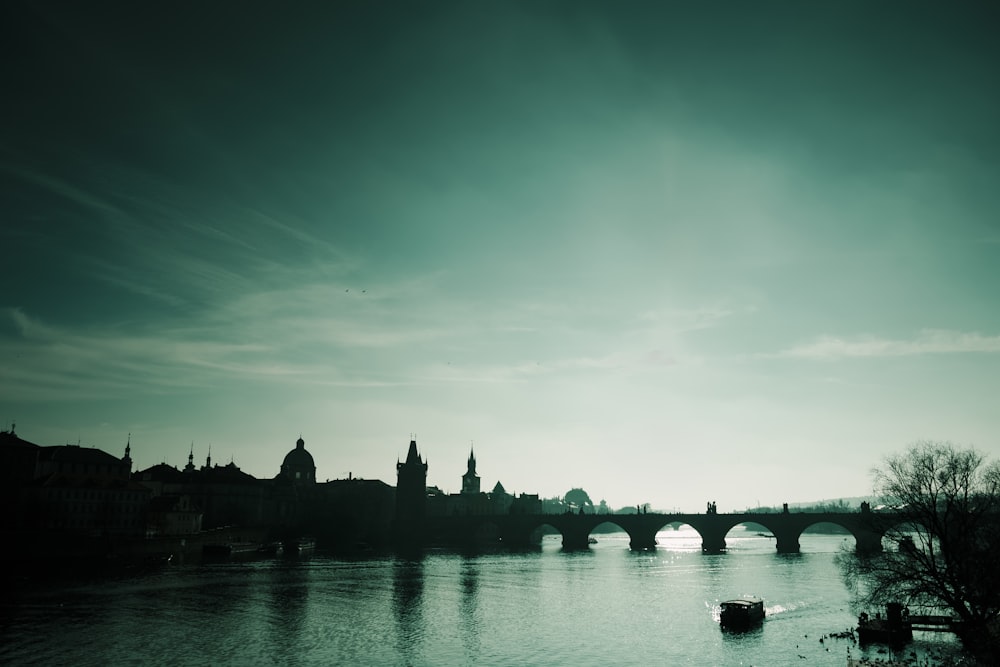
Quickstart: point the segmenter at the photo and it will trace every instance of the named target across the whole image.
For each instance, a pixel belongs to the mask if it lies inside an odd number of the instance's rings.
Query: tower
[[[467,471],[462,478],[462,494],[480,494],[480,479],[476,471],[476,461],[472,447],[470,447],[470,453],[467,465]]]
[[[127,474],[130,478],[132,470],[132,464],[133,462],[130,455],[130,434],[129,432],[125,451],[124,456],[122,460],[123,465],[127,467]]]
[[[421,542],[426,506],[426,480],[428,464],[419,455],[415,440],[411,439],[406,459],[403,463],[397,462],[396,508],[394,529],[397,545],[407,547],[419,546]]]

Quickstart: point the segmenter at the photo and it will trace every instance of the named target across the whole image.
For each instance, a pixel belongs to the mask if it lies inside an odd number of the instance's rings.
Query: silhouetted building
[[[490,493],[481,492],[480,478],[476,472],[476,460],[473,453],[470,449],[467,471],[463,476],[463,487],[460,493],[446,494],[436,487],[426,487],[426,515],[434,517],[449,516],[485,516],[517,512],[522,514],[533,513],[541,513],[542,504],[537,495],[532,496],[523,493],[519,499],[508,493],[499,480]],[[524,498],[515,509],[514,505],[520,498]]]
[[[146,537],[176,536],[198,534],[202,529],[202,512],[191,500],[190,496],[184,495],[162,495],[150,499],[146,522]]]
[[[296,447],[286,455],[280,469],[278,478],[300,484],[314,484],[316,480],[315,474],[316,468],[313,457],[305,448],[305,442],[300,436],[296,442]]]
[[[4,524],[8,530],[35,531],[83,536],[135,536],[144,534],[146,504],[150,495],[147,489],[131,481],[130,439],[126,445],[124,457],[118,458],[99,449],[74,445],[42,446],[20,439],[12,429],[0,434],[0,466],[4,471],[4,500],[8,501]]]
[[[300,533],[315,536],[324,547],[341,550],[353,550],[388,546],[395,512],[395,490],[389,485],[379,480],[367,480],[351,477],[347,479],[333,480],[315,485],[315,491],[301,516]]]
[[[118,458],[99,449],[72,445],[39,447],[35,478],[50,475],[66,475],[71,477],[105,481],[128,481],[131,475],[131,459],[128,454],[129,445],[124,458]]]
[[[178,494],[182,492],[183,488],[191,479],[187,473],[165,463],[161,463],[135,473],[134,479],[151,490],[153,497],[164,495]],[[189,460],[188,468],[194,470],[193,464]]]
[[[397,481],[395,505],[396,505],[394,528],[394,532],[397,543],[401,546],[417,546],[421,543],[426,509],[427,496],[426,491],[427,464],[419,455],[415,440],[411,440],[405,462],[401,463],[397,460]]]
[[[514,499],[512,495],[507,492],[499,480],[490,494],[490,500],[494,514],[504,514],[508,512]]]
[[[474,451],[470,447],[470,453],[467,465],[467,471],[462,478],[462,494],[480,494],[480,478],[476,472],[476,460],[474,455]]]
[[[0,431],[0,502],[5,510],[0,516],[0,527],[8,530],[20,528],[24,524],[26,509],[24,505],[24,488],[35,479],[40,445],[26,441],[17,436],[12,425],[10,431]]]
[[[205,529],[232,526],[261,527],[270,525],[277,520],[279,503],[273,490],[256,478],[244,472],[232,461],[226,465],[212,464],[210,455],[206,457],[206,464],[199,469],[193,464],[193,451],[189,455],[188,463],[182,472],[164,463],[158,464],[136,473],[134,479],[151,490],[154,497],[165,496],[187,496],[194,507],[202,512],[202,524]]]
[[[295,539],[307,536],[315,538],[321,547],[343,549],[384,545],[389,542],[395,510],[395,493],[392,487],[378,480],[365,480],[353,478],[316,483],[315,463],[300,437],[294,449],[285,456],[279,472],[273,479],[257,479],[240,470],[233,462],[223,466],[212,465],[209,457],[200,469],[194,465],[193,447],[183,472],[163,463],[136,473],[136,478],[151,489],[156,497],[167,498],[157,501],[156,509],[166,508],[152,518],[150,531],[163,531],[158,526],[172,526],[182,521],[194,520],[178,515],[177,498],[189,497],[190,511],[202,511],[204,529],[232,526],[267,529],[274,539]]]
[[[542,514],[542,501],[538,494],[529,494],[524,493],[512,499],[507,511],[511,514]]]

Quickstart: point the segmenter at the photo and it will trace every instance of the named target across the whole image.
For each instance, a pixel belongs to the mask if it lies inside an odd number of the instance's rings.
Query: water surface
[[[431,549],[418,561],[387,555],[352,561],[318,555],[306,560],[281,560],[172,566],[147,575],[50,586],[19,593],[3,604],[0,655],[2,664],[147,665],[259,664],[264,665],[598,665],[621,664],[684,665],[845,665],[847,656],[889,657],[873,648],[863,651],[852,641],[827,637],[855,625],[856,615],[833,559],[846,538],[839,535],[803,535],[801,555],[778,555],[772,539],[736,528],[729,534],[727,554],[702,555],[698,534],[687,530],[661,532],[656,551],[631,552],[626,534],[598,535],[598,543],[582,553],[562,551],[558,537],[547,537],[539,550],[526,553],[465,554]],[[766,600],[767,618],[762,627],[739,635],[721,631],[717,621],[720,601],[744,595],[758,595]],[[922,656],[956,652],[956,642],[945,635],[926,635],[905,650]]]

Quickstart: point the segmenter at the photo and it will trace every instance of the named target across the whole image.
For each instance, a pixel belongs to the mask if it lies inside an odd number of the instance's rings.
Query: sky
[[[0,9],[3,100],[0,119],[0,422],[38,445],[78,444],[122,455],[129,438],[136,469],[211,459],[271,478],[300,435],[315,458],[318,480],[358,477],[395,483],[395,464],[415,436],[432,485],[457,493],[473,446],[483,487],[554,497],[576,486],[616,507],[646,503],[663,510],[701,511],[713,499],[721,511],[870,494],[872,468],[919,439],[944,440],[1000,455],[1000,57],[997,9],[985,3],[619,2],[28,2],[15,0]]]

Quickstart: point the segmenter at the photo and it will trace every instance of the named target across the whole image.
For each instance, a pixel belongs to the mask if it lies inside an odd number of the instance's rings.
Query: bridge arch
[[[500,544],[506,547],[518,549],[540,547],[546,535],[557,535],[562,536],[563,532],[550,515],[537,515],[527,516],[523,515],[516,517],[503,517],[501,523]]]
[[[809,546],[817,544],[811,537],[816,536],[824,540],[827,545],[832,541],[828,538],[840,537],[840,548],[845,549],[856,550],[859,539],[852,527],[841,521],[824,518],[804,526],[798,536],[799,550],[808,552],[817,550]],[[807,545],[803,550],[803,542]]]
[[[881,521],[883,529],[881,536],[881,547],[887,551],[897,551],[904,548],[907,541],[925,544],[929,541],[936,544],[937,540],[931,536],[919,521],[915,521],[909,518],[893,517],[894,520]]]
[[[616,534],[624,534],[629,536],[631,542],[631,535],[626,528],[622,526],[620,521],[617,521],[615,515],[601,515],[605,520],[595,524],[590,530],[588,537],[588,543],[599,542],[606,537]]]
[[[656,546],[665,548],[671,551],[702,551],[704,537],[697,527],[685,519],[673,518],[657,525],[654,531]]]
[[[746,516],[742,520],[731,524],[724,534],[725,546],[726,551],[739,550],[759,550],[763,548],[774,548],[777,538],[775,531],[775,522],[769,521],[766,517]]]
[[[527,544],[523,545],[517,544],[513,546],[522,546],[541,547],[546,537],[549,536],[557,537],[561,544],[563,539],[563,535],[559,528],[550,523],[546,522],[539,524],[532,529],[527,537]]]

